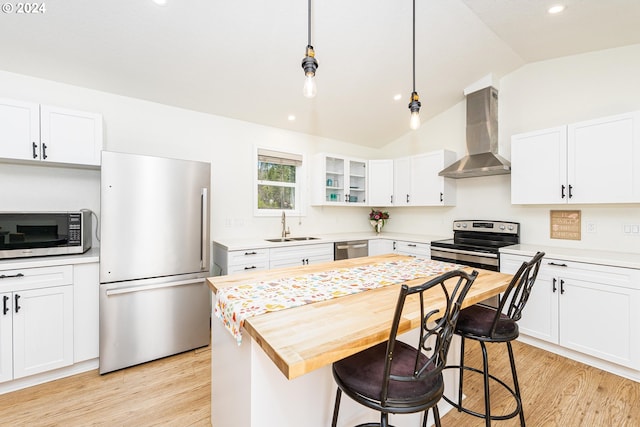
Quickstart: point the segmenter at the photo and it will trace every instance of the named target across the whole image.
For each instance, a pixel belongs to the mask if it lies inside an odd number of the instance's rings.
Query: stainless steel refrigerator
[[[100,374],[207,345],[209,341],[211,295],[204,280],[209,274],[209,229],[208,198],[210,183],[210,163],[205,163],[103,151],[101,173],[100,310]]]

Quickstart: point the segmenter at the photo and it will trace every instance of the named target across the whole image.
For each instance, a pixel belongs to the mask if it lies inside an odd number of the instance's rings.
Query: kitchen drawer
[[[233,251],[229,252],[228,255],[227,265],[228,265],[230,271],[232,266],[244,266],[252,264],[260,264],[264,263],[268,266],[269,256],[269,249],[248,249],[250,250]]]
[[[331,254],[331,261],[333,257],[333,243],[323,243],[321,244],[304,245],[294,246],[290,246],[278,248],[272,248],[270,251],[270,260],[275,260],[297,258],[304,258],[318,256],[325,256]]]
[[[62,265],[64,266],[44,267],[9,270],[0,271],[0,291],[5,292],[19,290],[35,289],[56,286],[71,285],[73,282],[73,267],[70,265]]]
[[[419,243],[403,241],[396,241],[394,249],[395,253],[404,255],[417,256],[419,257],[430,258],[430,245],[426,243]]]
[[[269,268],[269,264],[268,260],[264,260],[266,261],[251,262],[243,264],[235,265],[229,265],[227,274],[233,274],[247,272],[251,272],[261,270],[266,270]]]

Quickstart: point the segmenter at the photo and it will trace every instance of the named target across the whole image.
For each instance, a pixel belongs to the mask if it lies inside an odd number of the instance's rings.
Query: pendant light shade
[[[413,131],[419,128],[421,123],[420,121],[419,112],[421,105],[419,100],[419,96],[415,88],[416,87],[415,82],[415,29],[415,0],[413,0],[413,89],[408,107],[411,113],[410,122],[410,127]]]
[[[303,95],[308,98],[312,98],[316,96],[317,90],[315,79],[315,72],[318,67],[318,63],[315,57],[315,52],[313,47],[311,44],[311,0],[308,0],[308,43],[306,49],[305,56],[302,61],[302,65],[305,75],[305,81],[303,89]]]

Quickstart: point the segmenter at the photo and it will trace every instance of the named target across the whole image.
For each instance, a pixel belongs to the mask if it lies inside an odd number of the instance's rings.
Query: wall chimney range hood
[[[466,138],[468,154],[440,172],[440,176],[457,179],[492,175],[509,174],[511,169],[510,162],[505,159],[498,154],[498,91],[493,87],[487,87],[467,95],[466,130]]]

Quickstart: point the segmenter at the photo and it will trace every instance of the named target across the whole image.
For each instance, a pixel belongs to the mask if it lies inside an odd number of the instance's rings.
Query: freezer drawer
[[[101,374],[207,345],[210,339],[211,294],[205,282],[205,278],[190,276],[171,281],[156,279],[106,284],[100,285],[100,370]]]

